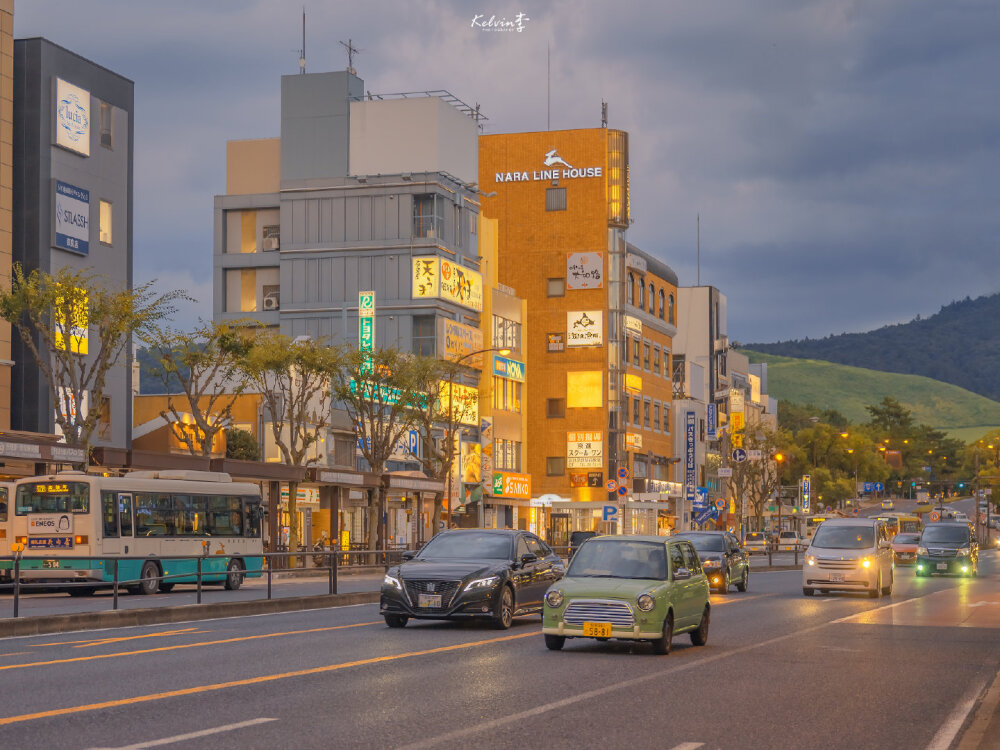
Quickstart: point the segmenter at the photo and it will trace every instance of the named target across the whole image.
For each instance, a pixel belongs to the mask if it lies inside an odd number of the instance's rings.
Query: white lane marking
[[[705,743],[695,742],[688,742],[677,745],[669,750],[697,750],[697,748],[703,747]]]
[[[740,647],[705,657],[696,659],[638,677],[571,696],[526,710],[426,739],[400,747],[399,750],[422,750],[448,744],[456,740],[475,734],[491,730],[508,724],[515,723],[577,703],[599,697],[609,693],[659,679],[677,672],[685,671],[717,661],[824,629],[830,625],[845,622],[855,615],[849,617],[833,620],[753,644]],[[871,612],[889,608],[930,595],[926,594],[901,602],[865,611]]]
[[[986,681],[982,680],[971,690],[967,693],[951,712],[927,746],[925,750],[948,750],[951,746],[969,714],[977,703],[979,696],[985,687]]]
[[[278,720],[274,718],[259,718],[242,722],[155,740],[145,741],[131,745],[114,748],[93,748],[90,750],[138,750],[171,744],[235,730]]]

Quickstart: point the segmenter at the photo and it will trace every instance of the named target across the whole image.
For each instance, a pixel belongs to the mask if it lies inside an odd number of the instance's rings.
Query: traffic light
[[[963,489],[965,485],[964,486],[964,482],[960,482],[958,485],[958,487],[959,489]]]

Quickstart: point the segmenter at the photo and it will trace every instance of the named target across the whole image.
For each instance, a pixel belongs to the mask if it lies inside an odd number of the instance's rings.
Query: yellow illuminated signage
[[[642,379],[639,375],[631,373],[626,373],[625,380],[625,387],[627,391],[634,393],[642,393]]]
[[[69,492],[68,484],[62,483],[64,484],[38,484],[34,486],[34,494],[65,494]]]
[[[745,426],[745,412],[735,412],[730,415],[730,422],[732,431],[737,432],[743,430]]]
[[[479,394],[478,389],[461,384],[444,381],[439,381],[439,400],[438,413],[441,419],[447,420],[450,412],[452,420],[458,423],[479,426]],[[454,402],[450,397],[454,393]]]
[[[483,286],[482,275],[476,271],[438,257],[418,257],[413,259],[412,288],[413,299],[436,298],[448,300],[477,311],[482,311],[483,303]]]
[[[600,369],[592,371],[570,371],[566,373],[567,381],[567,406],[571,408],[589,408],[594,407],[599,408],[603,406],[603,373]]]

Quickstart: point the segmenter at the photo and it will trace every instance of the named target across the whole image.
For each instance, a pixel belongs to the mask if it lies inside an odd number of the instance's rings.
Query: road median
[[[184,622],[220,618],[287,612],[379,602],[379,591],[240,601],[121,610],[105,610],[93,612],[0,619],[0,637],[26,636],[99,629]]]

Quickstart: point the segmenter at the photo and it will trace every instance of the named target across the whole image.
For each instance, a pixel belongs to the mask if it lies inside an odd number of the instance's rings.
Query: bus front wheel
[[[238,590],[242,584],[244,576],[243,573],[243,564],[238,560],[234,559],[229,562],[227,569],[227,575],[224,586],[226,590]]]
[[[154,561],[146,561],[141,568],[139,589],[139,593],[145,595],[152,595],[158,592],[160,583],[157,579],[160,577],[159,567]]]

